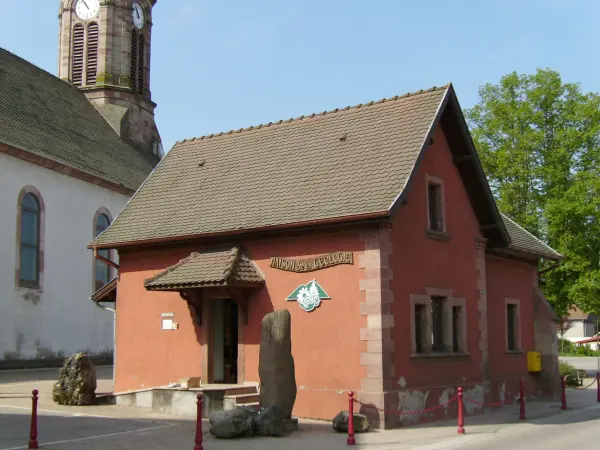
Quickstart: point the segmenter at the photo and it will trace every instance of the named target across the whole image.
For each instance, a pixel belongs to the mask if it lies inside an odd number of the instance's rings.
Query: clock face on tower
[[[75,7],[75,11],[78,17],[82,20],[89,20],[97,16],[99,12],[100,8],[100,0],[77,0]]]
[[[133,3],[132,15],[134,24],[138,29],[142,29],[144,24],[144,12],[142,8],[139,3]]]

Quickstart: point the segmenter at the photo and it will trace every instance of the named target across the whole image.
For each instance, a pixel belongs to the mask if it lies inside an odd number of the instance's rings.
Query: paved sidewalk
[[[67,407],[55,405],[51,399],[52,380],[18,382],[14,380],[9,383],[0,383],[0,450],[26,449],[30,421],[31,390],[35,387],[40,390],[40,401],[39,438],[42,448],[61,450],[99,450],[104,449],[127,450],[139,449],[150,450],[168,449],[177,450],[191,450],[194,444],[195,424],[193,420],[154,413],[133,407],[104,406],[82,407]],[[357,436],[357,448],[368,450],[446,449],[470,444],[475,445],[480,441],[495,436],[501,431],[518,427],[522,428],[537,427],[541,424],[554,421],[576,422],[586,420],[589,415],[600,417],[600,407],[596,401],[595,387],[585,390],[567,390],[568,411],[561,411],[559,402],[528,402],[526,406],[527,418],[525,422],[518,421],[519,405],[511,405],[485,410],[483,415],[465,417],[466,436],[457,435],[456,419],[419,426],[386,431],[376,431]],[[208,433],[208,424],[204,421],[205,450],[272,450],[284,448],[288,450],[340,450],[346,448],[346,435],[333,432],[330,422],[301,420],[299,431],[286,438],[257,438],[233,440],[215,440]]]

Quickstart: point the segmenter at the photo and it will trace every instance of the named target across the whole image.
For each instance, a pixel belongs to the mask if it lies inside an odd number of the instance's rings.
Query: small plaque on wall
[[[274,257],[271,258],[270,268],[300,273],[314,271],[341,264],[353,264],[353,252],[337,252],[313,258],[301,260],[289,259]]]

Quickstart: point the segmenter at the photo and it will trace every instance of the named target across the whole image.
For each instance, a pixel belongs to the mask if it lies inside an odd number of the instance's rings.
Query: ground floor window
[[[465,300],[450,296],[432,295],[415,295],[411,297],[412,319],[412,352],[417,355],[453,353],[466,353],[466,317]]]
[[[520,351],[520,339],[519,316],[519,304],[515,301],[507,300],[506,305],[506,335],[507,351],[511,352]]]

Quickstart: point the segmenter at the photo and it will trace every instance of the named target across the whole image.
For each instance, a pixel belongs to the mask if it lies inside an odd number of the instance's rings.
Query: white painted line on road
[[[54,445],[85,441],[90,440],[98,439],[115,436],[135,433],[154,430],[163,428],[172,427],[176,426],[176,424],[169,424],[152,427],[142,428],[140,429],[121,432],[99,435],[89,437],[66,440],[50,442],[41,442],[40,444],[45,447]],[[28,446],[22,446],[18,447],[6,448],[0,450],[19,450],[28,449]]]
[[[72,413],[67,411],[59,410],[39,409],[38,407],[38,412],[50,413],[58,415],[65,416],[65,418],[80,417],[101,418],[105,419],[118,420],[125,420],[134,422],[147,423],[153,423],[158,419],[149,418],[145,419],[124,417],[107,416],[103,415],[82,413]],[[18,406],[12,405],[6,405],[0,404],[0,408],[18,409],[22,410],[31,411],[31,407]],[[159,419],[164,420],[164,417]],[[176,425],[175,423],[170,425]]]
[[[77,413],[73,413],[65,411],[59,410],[38,409],[38,412],[56,413],[62,415],[70,417],[84,416],[89,417],[111,419],[123,419],[119,418],[107,416],[93,414]],[[32,407],[27,407],[11,405],[4,405],[0,404],[0,408],[18,409],[30,411]],[[138,421],[138,419],[132,419],[130,420]]]

